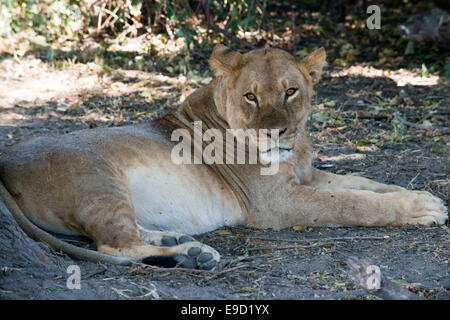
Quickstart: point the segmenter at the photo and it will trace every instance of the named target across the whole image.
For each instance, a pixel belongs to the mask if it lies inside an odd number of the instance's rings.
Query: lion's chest
[[[217,229],[223,226],[235,225],[242,222],[242,214],[237,202],[231,194],[227,193],[225,189],[206,168],[199,165],[176,165],[170,162],[154,163],[148,166],[138,166],[127,171],[128,185],[132,197],[137,223],[142,227],[149,230],[167,230],[189,234],[197,234]]]

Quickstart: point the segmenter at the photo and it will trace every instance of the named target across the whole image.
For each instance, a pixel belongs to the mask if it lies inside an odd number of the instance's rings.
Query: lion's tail
[[[126,257],[117,257],[105,254],[95,251],[75,246],[57,238],[49,233],[41,229],[32,223],[25,215],[19,207],[1,180],[0,181],[0,200],[3,200],[6,207],[10,212],[18,224],[24,231],[29,236],[36,241],[44,242],[48,244],[52,249],[64,252],[73,258],[95,262],[101,262],[124,265],[129,265],[135,262],[139,262],[139,259]]]

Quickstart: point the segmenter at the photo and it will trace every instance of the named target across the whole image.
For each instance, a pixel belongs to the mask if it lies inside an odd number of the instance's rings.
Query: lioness
[[[1,185],[0,193],[5,203],[24,230],[37,240],[42,240],[79,258],[124,263],[141,261],[152,264],[214,270],[221,257],[216,250],[195,240],[191,235],[207,232],[224,226],[245,225],[254,227],[279,229],[295,225],[322,226],[400,226],[408,224],[443,224],[447,218],[447,209],[441,200],[427,192],[407,190],[399,186],[383,184],[356,176],[342,176],[320,171],[311,166],[312,153],[305,126],[311,107],[310,103],[314,86],[320,79],[326,60],[325,49],[318,49],[300,62],[283,50],[267,47],[241,54],[218,44],[214,49],[209,63],[216,72],[216,80],[187,97],[180,107],[160,119],[147,124],[77,131],[57,137],[40,138],[14,146],[0,156],[0,177],[7,190]],[[228,129],[279,129],[279,138],[274,149],[279,153],[279,171],[272,175],[261,175],[259,168],[268,164],[175,164],[171,158],[171,151],[176,144],[170,137],[176,128],[192,131],[192,122],[201,121],[203,130],[213,128],[222,132]],[[98,252],[73,247],[53,237],[42,229],[58,234],[87,236],[95,242]],[[268,150],[258,149],[262,159]],[[269,133],[264,138],[273,142]]]

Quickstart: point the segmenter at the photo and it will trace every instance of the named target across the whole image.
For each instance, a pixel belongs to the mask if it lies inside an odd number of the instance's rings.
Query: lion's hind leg
[[[83,233],[95,241],[98,251],[112,256],[136,258],[144,263],[166,267],[174,267],[195,268],[207,270],[214,270],[220,260],[220,254],[212,248],[197,241],[191,237],[173,233],[151,232],[140,232],[136,219],[133,205],[127,191],[120,183],[110,184],[109,193],[97,192],[90,190],[83,190],[85,197],[80,201],[81,205],[76,215],[75,219]]]
[[[218,252],[212,248],[206,245],[196,241],[191,241],[185,243],[166,247],[150,245],[144,242],[140,243],[135,243],[131,245],[118,248],[116,248],[106,245],[101,245],[98,247],[98,251],[114,256],[118,256],[138,258],[142,258],[142,263],[164,267],[177,267],[208,270],[214,270],[217,266],[220,260],[220,256]]]
[[[210,270],[214,270],[217,266],[220,260],[220,254],[213,248],[197,241],[192,237],[171,232],[149,231],[144,230],[136,226],[136,231],[139,230],[139,234],[132,234],[128,233],[129,237],[124,238],[122,233],[122,240],[118,243],[106,243],[98,245],[98,251],[111,255],[116,256],[136,258],[140,258],[142,263],[164,267],[178,267],[194,269]],[[112,233],[116,233],[121,234],[121,229],[112,227]]]
[[[220,259],[220,254],[211,247],[197,241],[192,237],[171,232],[147,231],[138,231],[138,227],[134,224],[136,232],[130,232],[131,225],[128,226],[128,232],[124,233],[123,226],[110,226],[109,233],[112,239],[118,239],[120,236],[120,241],[107,241],[97,242],[98,251],[107,254],[115,256],[135,258],[140,258],[143,263],[153,265],[164,267],[177,267],[208,270],[214,270],[217,266]]]

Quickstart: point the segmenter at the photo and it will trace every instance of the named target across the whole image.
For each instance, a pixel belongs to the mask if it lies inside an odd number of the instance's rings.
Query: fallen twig
[[[104,274],[107,270],[107,268],[103,267],[105,269],[98,271],[96,271],[86,275],[83,275],[84,280],[85,279],[93,277],[100,274]]]
[[[248,238],[255,239],[266,241],[276,241],[285,242],[300,243],[323,242],[338,241],[371,240],[388,240],[391,238],[390,237],[386,235],[384,236],[363,236],[345,237],[341,237],[314,239],[282,239],[266,237],[265,237],[252,236]]]
[[[194,269],[186,268],[169,268],[159,267],[151,265],[143,264],[137,264],[140,266],[144,268],[145,269],[150,269],[151,271],[160,272],[176,272],[180,271],[181,272],[196,273],[200,273],[204,274],[205,273],[209,274],[212,272],[209,270]],[[135,271],[137,270],[132,270]]]
[[[132,297],[129,296],[127,295],[122,291],[131,291],[127,289],[121,290],[120,290],[116,288],[112,287],[111,289],[117,294],[120,296],[121,296],[128,299]]]
[[[229,264],[231,264],[242,261],[248,260],[252,260],[258,258],[263,258],[271,256],[273,256],[274,255],[270,253],[268,254],[253,255],[249,256],[248,255],[244,256],[241,256],[234,259],[229,262]]]
[[[153,266],[152,265],[140,264],[141,267],[144,267],[144,271],[146,269],[150,269],[151,271],[162,272],[178,272],[178,271],[191,273],[196,274],[210,274],[210,276],[206,277],[205,280],[210,280],[216,277],[225,273],[249,266],[248,264],[243,264],[235,267],[224,269],[220,271],[215,273],[208,270],[191,269],[187,268],[165,268]],[[141,271],[135,269],[131,271],[137,272]]]
[[[277,250],[296,249],[306,248],[319,247],[328,246],[332,244],[330,243],[315,243],[317,244],[307,245],[294,245],[284,246],[270,247],[272,246],[258,247],[249,248],[246,250],[250,251],[265,250]]]
[[[206,277],[206,280],[210,280],[219,276],[226,273],[249,266],[248,264],[244,264],[234,267],[225,269],[212,275],[208,277]]]
[[[394,112],[394,117],[399,121],[406,126],[407,126],[422,130],[438,130],[444,132],[448,131],[450,128],[448,127],[437,127],[429,125],[424,125],[416,123],[411,122],[404,119],[401,116],[397,111],[395,114]]]
[[[348,271],[349,275],[355,282],[357,286],[365,290],[369,293],[385,300],[422,300],[423,298],[407,290],[386,278],[381,272],[378,267],[374,265],[367,259],[361,259],[352,256],[347,258],[346,262],[349,268]]]
[[[408,184],[407,187],[408,189],[410,185],[412,189],[413,187],[413,183],[417,178],[420,174],[420,172],[418,172],[412,179]]]
[[[149,289],[149,288],[143,285],[130,281],[130,283],[141,289],[145,290],[148,292],[134,298],[145,298],[150,296],[155,299],[159,301],[160,297],[154,284],[152,283],[150,283],[153,288],[154,289]]]

